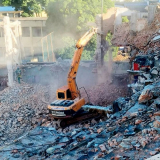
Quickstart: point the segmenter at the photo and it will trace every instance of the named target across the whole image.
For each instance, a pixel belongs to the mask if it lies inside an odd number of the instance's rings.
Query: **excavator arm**
[[[79,66],[80,61],[83,50],[83,49],[95,33],[97,33],[97,30],[93,28],[87,32],[86,32],[81,39],[79,39],[76,45],[76,50],[73,59],[68,75],[68,85],[62,87],[57,90],[57,100],[56,100],[49,105],[48,106],[49,111],[54,117],[55,118],[62,118],[60,119],[66,118],[73,117],[78,114],[78,112],[82,107],[85,103],[85,99],[80,97],[80,92],[76,84],[76,79],[77,73]]]
[[[92,29],[85,33],[82,38],[79,39],[76,45],[77,50],[75,51],[71,66],[68,74],[68,87],[71,93],[71,99],[76,99],[74,98],[80,97],[80,93],[77,87],[76,82],[76,77],[79,66],[80,61],[83,50],[83,49],[87,44],[93,36],[97,31],[95,28],[92,28]]]

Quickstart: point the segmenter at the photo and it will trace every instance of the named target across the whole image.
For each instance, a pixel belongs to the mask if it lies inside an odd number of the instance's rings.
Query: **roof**
[[[6,6],[4,7],[0,7],[0,12],[7,11],[15,11],[15,8],[10,6]]]
[[[134,10],[142,12],[146,12],[146,9],[144,9],[148,6],[147,2],[115,2],[115,5],[123,6],[131,10]]]
[[[148,6],[147,2],[129,2],[131,3],[127,2],[129,3],[124,3],[124,7],[125,7],[131,10],[136,10],[142,12],[146,12],[146,9],[144,9]]]

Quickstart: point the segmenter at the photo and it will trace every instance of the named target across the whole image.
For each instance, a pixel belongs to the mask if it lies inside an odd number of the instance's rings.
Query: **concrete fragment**
[[[99,145],[99,146],[102,152],[106,152],[106,148],[104,144],[103,144]]]

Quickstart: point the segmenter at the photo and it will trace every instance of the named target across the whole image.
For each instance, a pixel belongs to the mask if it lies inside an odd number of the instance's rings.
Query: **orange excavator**
[[[62,119],[67,118],[71,118],[75,116],[81,109],[83,105],[85,105],[86,102],[85,102],[84,98],[81,98],[80,92],[77,86],[76,81],[76,77],[79,66],[80,61],[82,53],[84,48],[90,40],[91,39],[93,35],[97,33],[97,29],[93,28],[92,29],[85,33],[78,41],[76,45],[76,49],[77,48],[74,54],[73,60],[68,74],[68,80],[67,78],[68,85],[62,87],[57,90],[57,95],[56,93],[57,99],[58,100],[56,100],[49,105],[48,104],[49,113],[55,118]]]

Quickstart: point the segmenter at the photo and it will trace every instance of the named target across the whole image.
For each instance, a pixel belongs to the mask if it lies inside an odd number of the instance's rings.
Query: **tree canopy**
[[[75,47],[74,49],[76,40],[78,40],[89,28],[88,22],[95,22],[95,18],[97,14],[101,14],[101,0],[51,0],[46,8],[46,11],[49,17],[46,24],[48,32],[52,32],[53,30],[54,36],[54,42],[56,49],[57,56],[60,55],[64,58],[70,58],[72,57],[70,53],[74,53]],[[85,48],[82,55],[82,59],[90,60],[93,59],[94,54],[96,47],[96,36],[94,36],[89,43]],[[106,13],[107,9],[113,7],[114,3],[110,0],[105,0],[103,6],[103,12]],[[71,38],[70,41],[74,42],[74,43],[69,43],[69,44],[64,41],[65,37],[69,37],[68,36]],[[67,44],[68,46],[65,45]]]
[[[2,0],[2,5],[6,6],[10,6],[15,7],[15,10],[22,10],[23,12],[22,16],[26,17],[33,16],[34,13],[39,13],[43,10],[44,10],[46,5],[48,4],[49,0]]]
[[[46,25],[47,31],[48,33],[52,32],[54,33],[54,37],[53,41],[56,51],[57,55],[61,55],[62,58],[70,58],[72,57],[71,52],[73,55],[75,48],[74,49],[76,40],[80,38],[89,28],[88,22],[94,22],[97,14],[101,14],[101,0],[2,0],[2,4],[5,6],[11,6],[15,7],[15,10],[22,10],[23,12],[22,16],[28,17],[29,16],[33,16],[34,13],[39,13],[43,10],[45,10],[46,11],[48,15],[48,19]],[[82,56],[82,59],[92,59],[96,48],[96,36],[94,36],[87,46],[86,46]],[[111,0],[105,0],[103,6],[103,13],[106,13],[107,9],[113,7],[115,3]]]
[[[47,21],[47,25],[49,30],[52,31],[56,31],[56,34],[71,33],[75,36],[76,35],[82,31],[86,31],[87,28],[88,30],[88,25],[87,27],[88,22],[92,22],[95,21],[95,17],[96,15],[101,13],[101,0],[51,0],[46,8],[47,13],[49,17]],[[114,6],[114,3],[110,0],[105,0],[104,3],[103,7],[103,11],[106,12],[108,8],[110,8]]]

